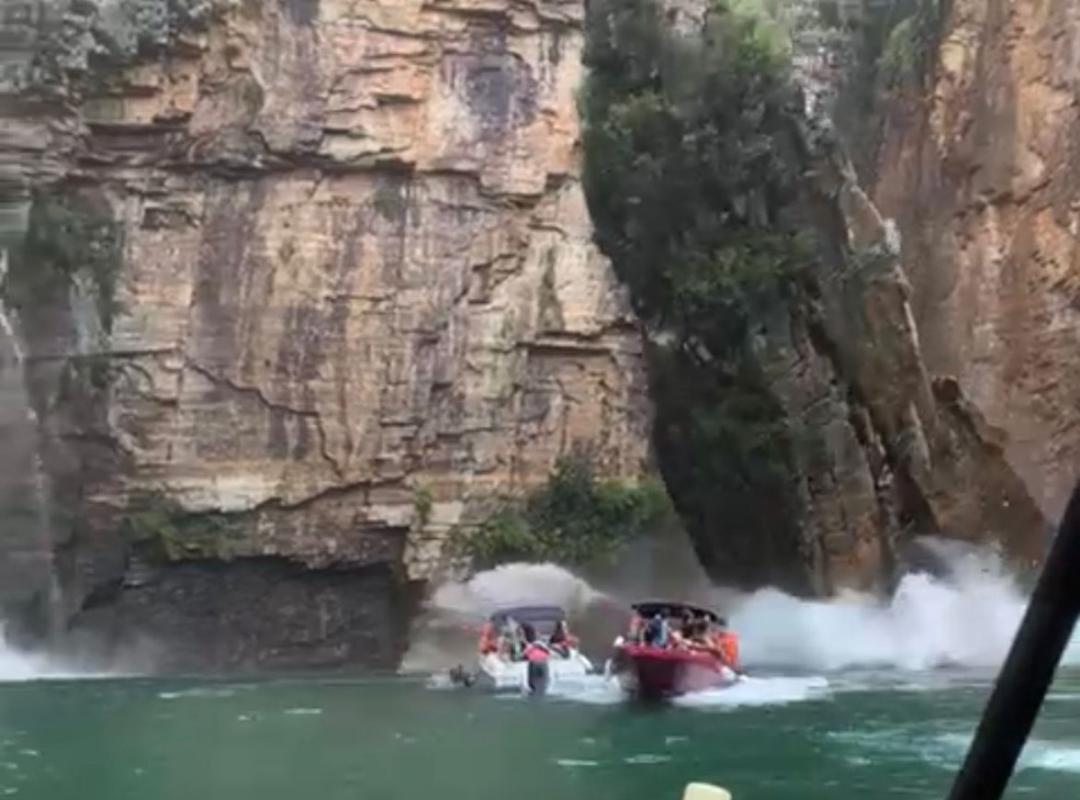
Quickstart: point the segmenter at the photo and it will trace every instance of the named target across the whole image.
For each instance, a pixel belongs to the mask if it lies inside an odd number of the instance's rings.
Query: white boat
[[[576,647],[572,640],[561,648],[553,646],[549,640],[558,623],[565,623],[565,612],[557,606],[525,606],[501,609],[495,612],[487,623],[497,632],[514,623],[524,628],[531,628],[535,633],[535,641],[548,651],[543,687],[536,686],[537,679],[530,680],[530,662],[522,657],[512,658],[507,647],[499,647],[495,652],[481,652],[476,679],[480,686],[499,691],[513,690],[541,693],[546,690],[558,690],[559,686],[578,683],[593,671],[593,664]]]

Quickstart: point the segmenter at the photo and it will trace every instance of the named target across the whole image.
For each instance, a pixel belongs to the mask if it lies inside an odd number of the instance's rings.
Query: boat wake
[[[829,695],[830,687],[829,681],[823,676],[787,677],[759,677],[747,676],[733,686],[692,693],[674,699],[674,704],[682,707],[707,709],[711,708],[730,709],[751,706],[763,706],[782,705],[823,699]]]
[[[732,710],[744,707],[783,705],[820,699],[829,696],[829,681],[822,676],[788,677],[756,677],[750,676],[727,688],[700,691],[672,699],[675,706],[698,709]],[[626,702],[627,696],[616,680],[600,675],[594,675],[572,683],[567,682],[551,689],[549,696],[558,700],[593,705],[613,705]]]

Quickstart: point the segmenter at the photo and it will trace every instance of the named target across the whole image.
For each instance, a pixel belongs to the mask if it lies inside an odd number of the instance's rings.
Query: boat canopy
[[[697,617],[704,617],[714,623],[723,621],[722,617],[710,610],[682,602],[664,601],[647,601],[633,604],[631,607],[642,617],[650,618],[658,614],[664,617],[682,617],[689,613]]]
[[[490,617],[490,621],[497,626],[504,624],[509,617],[519,623],[528,623],[532,624],[543,623],[555,624],[566,619],[566,613],[560,606],[520,606],[497,609]]]

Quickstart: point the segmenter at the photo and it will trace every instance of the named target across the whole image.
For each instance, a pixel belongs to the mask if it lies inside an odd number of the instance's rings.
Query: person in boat
[[[737,635],[728,628],[726,619],[721,618],[718,621],[713,639],[713,644],[723,664],[737,673],[741,672],[739,664],[739,645]]]
[[[632,612],[629,624],[626,640],[634,644],[641,644],[643,641],[644,631],[646,624],[644,619],[636,610]]]
[[[522,627],[512,617],[506,616],[500,637],[500,651],[504,658],[514,661],[521,660],[524,648],[523,633]]]
[[[684,624],[680,641],[680,645],[689,649],[698,650],[707,650],[711,649],[711,643],[708,637],[708,622],[704,618],[692,617]]]
[[[645,626],[643,637],[644,644],[649,646],[662,648],[667,646],[670,638],[670,628],[666,620],[661,614],[657,613],[653,617]]]
[[[527,664],[527,683],[530,691],[534,694],[542,694],[546,691],[549,677],[549,670],[548,663],[551,653],[550,649],[539,639],[533,626],[526,622],[522,627],[524,642],[523,657]]]
[[[690,611],[686,611],[680,621],[677,629],[673,628],[671,636],[672,640],[672,647],[682,648],[686,648],[690,647],[698,628],[698,621],[693,619],[693,615]]]
[[[495,628],[494,623],[489,620],[484,623],[481,629],[480,639],[478,647],[481,656],[499,652],[500,647],[499,636]]]
[[[565,658],[569,658],[571,650],[577,647],[577,639],[569,631],[567,623],[563,620],[559,620],[556,624],[554,629],[548,641],[551,651]]]

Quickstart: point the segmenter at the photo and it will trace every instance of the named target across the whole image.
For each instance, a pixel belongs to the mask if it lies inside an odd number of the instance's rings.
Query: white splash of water
[[[829,681],[822,676],[792,677],[754,677],[750,676],[730,687],[696,692],[671,699],[674,705],[703,710],[731,710],[744,707],[783,705],[828,697]],[[560,700],[592,705],[613,705],[626,702],[627,696],[616,679],[595,675],[551,687],[550,696]]]
[[[467,581],[445,583],[435,591],[413,629],[409,649],[402,663],[402,672],[422,672],[445,669],[475,661],[477,634],[484,619],[499,608],[521,605],[558,605],[572,617],[582,614],[589,606],[606,598],[584,580],[564,568],[551,564],[513,563],[479,573]]]
[[[566,569],[550,563],[537,564],[515,563],[500,566],[477,574],[465,583],[453,582],[444,584],[436,590],[429,605],[433,609],[475,617],[485,617],[502,606],[548,604],[561,606],[571,614],[582,609],[603,596],[586,582]]]
[[[750,666],[784,667],[828,671],[861,667],[882,667],[906,670],[925,670],[948,665],[993,668],[1001,665],[1025,611],[1026,598],[994,553],[971,549],[961,550],[939,543],[932,545],[951,570],[948,578],[935,578],[923,572],[905,575],[893,596],[887,600],[850,592],[828,601],[805,601],[772,589],[759,591],[741,600],[731,615],[735,629],[741,634],[743,659]]]
[[[696,692],[673,699],[674,704],[692,708],[705,708],[728,709],[751,706],[783,705],[823,698],[828,695],[829,681],[821,676],[803,677],[745,677],[731,687]]]
[[[43,660],[15,651],[5,644],[1,630],[0,633],[0,682],[8,682],[32,680],[41,676],[47,672],[47,666]]]
[[[103,673],[93,673],[81,670],[40,655],[21,651],[8,644],[5,639],[2,625],[0,625],[0,683],[30,681],[34,680],[106,677]]]

